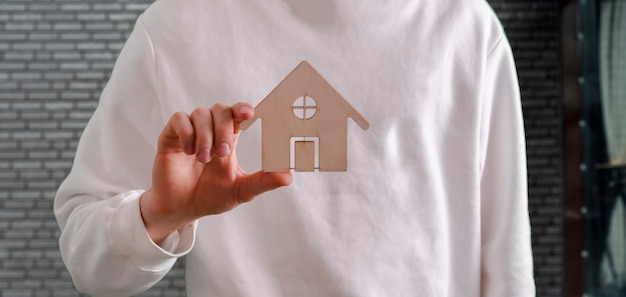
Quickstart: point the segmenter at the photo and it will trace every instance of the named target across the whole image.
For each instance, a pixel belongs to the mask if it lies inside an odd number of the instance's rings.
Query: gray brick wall
[[[57,240],[59,231],[52,212],[53,197],[56,189],[70,169],[78,138],[97,104],[99,94],[109,76],[115,59],[132,27],[137,16],[152,1],[69,1],[65,0],[45,1],[1,0],[0,8],[0,206],[0,296],[78,296],[60,258]],[[183,261],[179,262],[169,275],[153,289],[141,296],[184,296]]]
[[[138,15],[151,1],[140,1],[0,0],[0,287],[0,296],[78,296],[60,259],[57,243],[59,231],[52,213],[52,201],[56,188],[69,171],[77,142],[83,128],[97,104],[99,93],[109,77],[114,61]],[[528,144],[530,202],[538,296],[562,296],[562,194],[559,85],[558,65],[560,56],[558,40],[557,1],[535,1],[491,0],[494,8],[501,18],[512,42],[521,83]],[[183,261],[179,261],[170,274],[154,288],[141,296],[184,296]]]
[[[561,55],[559,22],[560,9],[558,1],[535,0],[491,0],[490,2],[500,18],[511,43],[516,62],[522,95],[522,102],[526,133],[529,176],[529,202],[532,230],[532,239],[537,289],[537,296],[543,297],[562,296],[564,292],[563,265],[564,246],[563,227],[563,195],[561,107],[561,82],[560,63]]]

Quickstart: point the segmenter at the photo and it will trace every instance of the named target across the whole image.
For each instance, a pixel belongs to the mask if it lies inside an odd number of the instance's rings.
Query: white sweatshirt
[[[481,0],[408,0],[364,1],[330,0],[305,1],[287,0],[159,0],[141,16],[120,55],[94,115],[81,138],[73,169],[56,196],[55,210],[62,232],[60,243],[62,256],[78,289],[95,296],[128,296],[145,290],[164,277],[178,257],[186,255],[187,296],[317,296],[534,297],[527,195],[524,133],[518,84],[510,47],[500,25],[487,3]],[[149,239],[139,212],[138,198],[151,184],[151,170],[158,135],[174,111],[190,111],[199,106],[247,101],[256,106],[301,60],[308,60],[372,125],[366,132],[351,121],[348,126],[348,171],[335,173],[294,173],[294,184],[266,194],[225,214],[203,218],[171,235],[161,248]],[[261,168],[261,124],[257,122],[241,135],[238,156],[243,168],[251,172]]]

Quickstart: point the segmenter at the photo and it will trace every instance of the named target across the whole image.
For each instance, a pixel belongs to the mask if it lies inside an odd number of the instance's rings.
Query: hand
[[[254,108],[246,103],[238,103],[232,106],[217,104],[211,108],[197,108],[189,115],[180,111],[173,115],[159,136],[157,151],[153,167],[152,186],[141,196],[140,205],[143,220],[149,234],[155,243],[161,244],[164,239],[175,231],[203,216],[223,213],[251,200],[260,194],[291,183],[292,177],[291,173],[265,173],[260,171],[249,175],[239,167],[235,151],[240,130],[239,125],[241,121],[251,118],[254,114]]]

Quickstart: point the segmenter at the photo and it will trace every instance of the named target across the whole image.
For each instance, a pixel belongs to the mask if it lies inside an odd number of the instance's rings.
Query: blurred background
[[[490,3],[500,18],[511,43],[518,68],[526,130],[529,173],[529,200],[537,293],[540,297],[575,296],[626,296],[626,235],[624,202],[626,185],[626,0],[491,0]],[[116,58],[137,17],[153,1],[0,0],[0,296],[78,296],[61,260],[57,240],[59,231],[52,212],[53,198],[57,187],[70,170],[77,142],[84,127],[97,104],[100,92],[107,81]],[[184,259],[181,259],[163,281],[142,296],[184,296]]]

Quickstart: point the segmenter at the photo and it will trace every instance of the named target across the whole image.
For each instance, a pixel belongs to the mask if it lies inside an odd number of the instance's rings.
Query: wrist
[[[152,189],[149,189],[142,194],[139,203],[141,216],[146,230],[149,236],[153,242],[162,247],[162,244],[166,238],[186,224],[188,222],[178,222],[179,220],[172,218],[167,209],[160,209],[156,203],[154,197],[153,198],[154,193]]]

